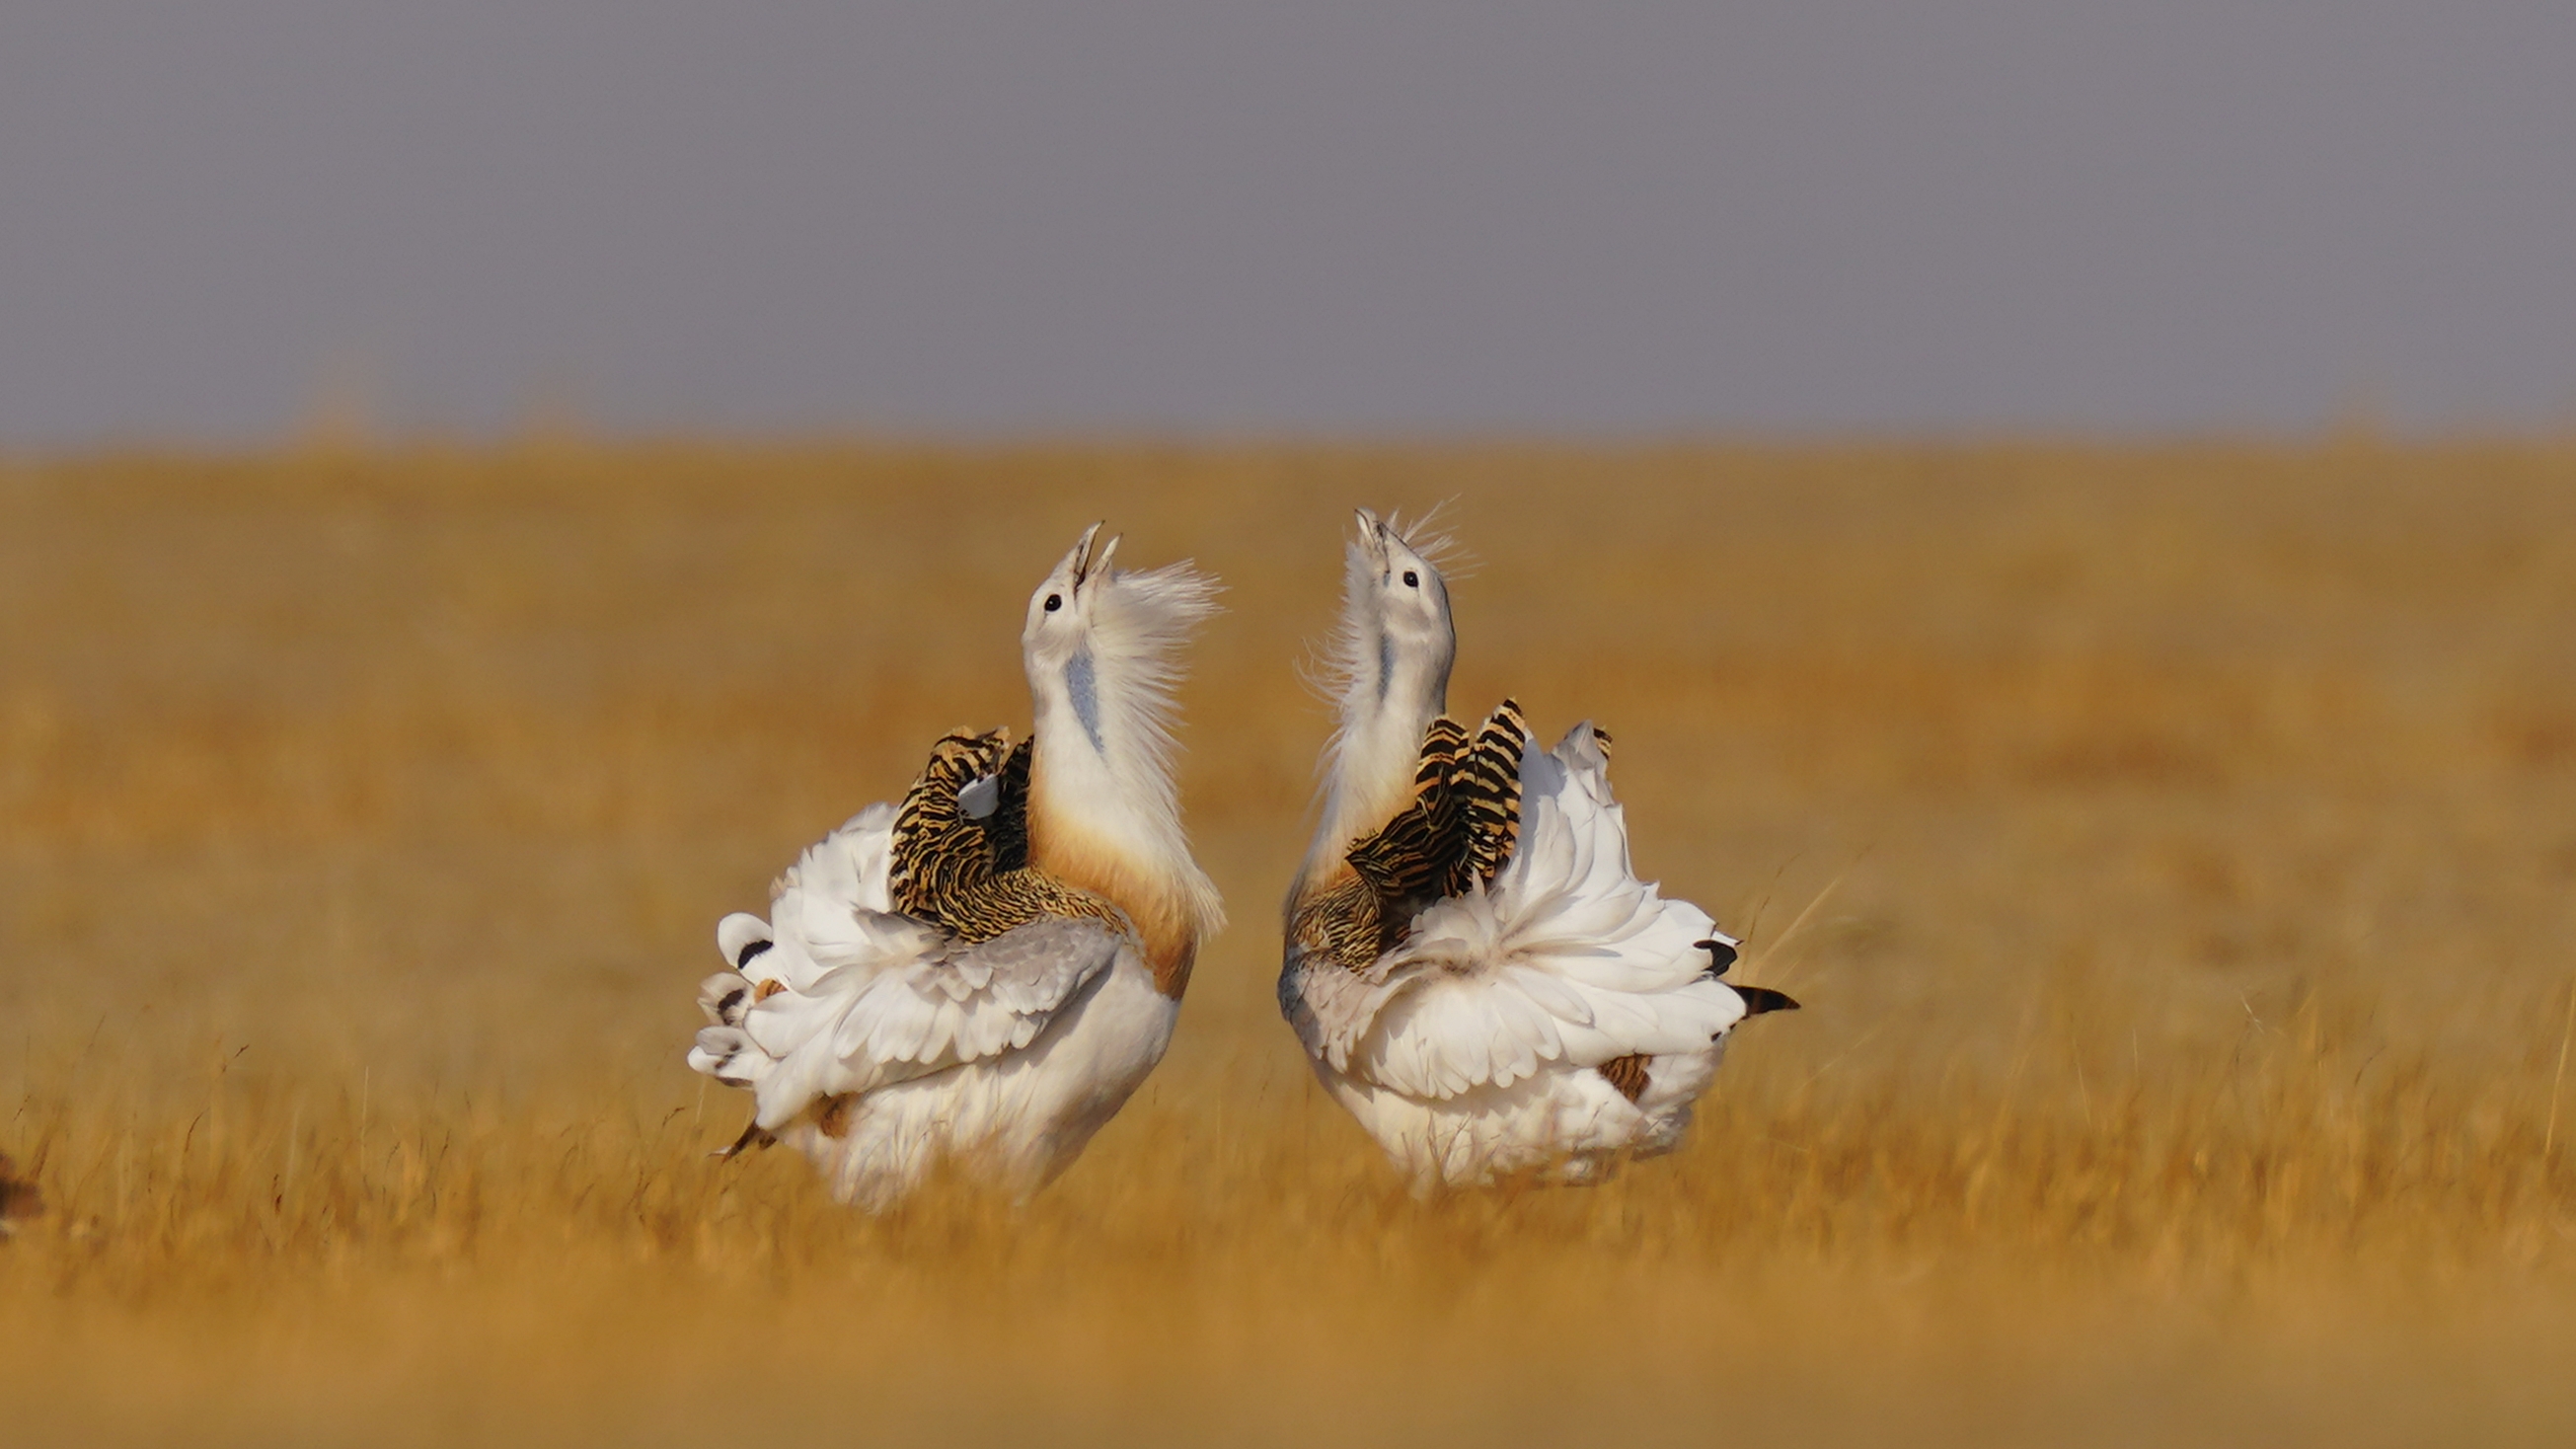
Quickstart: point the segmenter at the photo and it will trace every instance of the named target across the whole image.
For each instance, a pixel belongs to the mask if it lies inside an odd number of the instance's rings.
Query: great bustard
[[[946,737],[899,807],[875,804],[809,849],[773,887],[771,916],[728,915],[716,933],[729,968],[704,982],[699,998],[708,1020],[688,1058],[694,1069],[754,1092],[755,1117],[736,1147],[776,1139],[813,1158],[840,1199],[878,1210],[894,1203],[942,1160],[1015,1193],[1031,1193],[1067,1167],[1163,1057],[1201,940],[1222,922],[1217,893],[1188,850],[1171,775],[1173,691],[1187,637],[1213,610],[1214,582],[1185,562],[1135,574],[1110,568],[1116,538],[1093,555],[1094,524],[1031,596],[1022,642],[1035,715],[1030,739],[1014,746],[1003,732]]]
[[[1341,725],[1327,750],[1324,814],[1288,903],[1279,1002],[1326,1087],[1420,1188],[1477,1184],[1515,1173],[1573,1182],[1596,1180],[1621,1158],[1669,1152],[1689,1125],[1693,1103],[1711,1082],[1730,1031],[1744,1016],[1797,1005],[1779,992],[1724,983],[1738,944],[1694,904],[1665,897],[1631,871],[1622,811],[1609,790],[1607,735],[1585,722],[1549,751],[1533,745],[1511,700],[1473,729],[1442,714],[1456,639],[1435,545],[1363,510],[1346,561],[1342,618],[1332,654]]]

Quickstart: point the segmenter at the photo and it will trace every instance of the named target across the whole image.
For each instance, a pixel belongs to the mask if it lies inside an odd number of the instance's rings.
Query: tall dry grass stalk
[[[589,448],[90,460],[0,470],[1,1143],[48,1205],[0,1250],[0,1385],[13,1431],[170,1442],[701,1442],[730,1428],[874,1439],[1230,1442],[2561,1442],[2576,1423],[2576,1170],[2557,1141],[2576,877],[2576,450],[2452,447],[1280,451]],[[1143,562],[1194,553],[1232,585],[1189,688],[1185,803],[1239,923],[1203,961],[1171,1061],[1069,1177],[1023,1211],[947,1185],[881,1222],[835,1210],[783,1153],[711,1164],[745,1109],[679,1067],[712,924],[829,824],[902,786],[937,730],[1024,720],[1013,633],[1026,587],[1083,524],[1106,515]],[[1347,504],[1416,507],[1449,496],[1483,568],[1460,586],[1462,707],[1517,693],[1544,729],[1589,715],[1616,729],[1640,866],[1751,935],[1745,970],[1809,1003],[1745,1029],[1688,1149],[1593,1191],[1497,1191],[1417,1204],[1313,1086],[1269,1002],[1272,903],[1294,862],[1325,720],[1292,665],[1329,616]]]

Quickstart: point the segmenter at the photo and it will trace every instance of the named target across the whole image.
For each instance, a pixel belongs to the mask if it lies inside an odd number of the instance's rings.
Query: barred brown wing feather
[[[1355,974],[1367,972],[1384,949],[1381,924],[1383,912],[1376,890],[1365,880],[1353,876],[1300,902],[1291,917],[1289,935],[1306,952],[1330,961]]]
[[[1031,737],[1012,747],[996,773],[996,806],[980,823],[984,830],[994,872],[1006,874],[1029,867],[1029,838],[1027,814],[1034,741]]]
[[[1415,783],[1416,797],[1444,788],[1459,756],[1469,746],[1470,737],[1464,725],[1450,717],[1444,715],[1435,718],[1427,728],[1421,749]]]
[[[1516,701],[1507,699],[1484,722],[1451,778],[1451,792],[1456,798],[1465,836],[1459,856],[1446,881],[1445,895],[1463,894],[1471,883],[1490,884],[1512,855],[1518,838],[1520,798],[1520,765],[1529,734]]]
[[[1375,954],[1399,945],[1416,915],[1439,899],[1464,894],[1479,883],[1489,884],[1511,857],[1518,837],[1521,759],[1528,731],[1515,701],[1506,700],[1472,736],[1454,719],[1439,716],[1427,729],[1417,770],[1415,799],[1405,810],[1348,849],[1344,856],[1372,898],[1365,913],[1376,937]],[[1357,926],[1337,926],[1335,960],[1354,947],[1360,933]],[[1356,920],[1356,907],[1346,902],[1335,909]]]
[[[1375,897],[1371,914],[1377,940],[1370,956],[1399,944],[1413,917],[1445,893],[1467,838],[1453,782],[1470,738],[1463,724],[1443,715],[1427,726],[1420,754],[1413,802],[1377,831],[1354,844],[1344,856]]]
[[[891,900],[897,910],[940,927],[967,942],[982,942],[1046,917],[1085,917],[1121,924],[1123,916],[1106,899],[1068,886],[1028,866],[1027,813],[1030,743],[1012,746],[1005,731],[978,735],[951,734],[934,745],[931,759],[901,805],[892,834]],[[994,781],[993,807],[979,817],[968,815],[959,797],[968,787],[985,778]]]
[[[1352,847],[1346,857],[1356,873],[1387,903],[1439,896],[1459,839],[1456,810],[1444,791],[1418,800],[1381,829]]]
[[[923,772],[901,802],[893,829],[889,892],[896,909],[936,924],[949,925],[942,907],[979,887],[995,874],[990,831],[964,811],[959,796],[975,780],[998,772],[1010,750],[1006,733],[998,731],[983,734],[951,733],[936,742]]]
[[[1650,1056],[1640,1053],[1631,1053],[1603,1062],[1596,1070],[1632,1104],[1639,1100],[1650,1083]]]

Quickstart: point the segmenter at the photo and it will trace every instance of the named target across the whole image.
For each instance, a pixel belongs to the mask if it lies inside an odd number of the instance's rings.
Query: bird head
[[[1359,508],[1357,536],[1347,554],[1346,599],[1376,637],[1380,657],[1372,662],[1382,689],[1401,663],[1415,663],[1444,682],[1455,651],[1455,636],[1444,577],[1426,554],[1429,542],[1418,547],[1399,523]]]
[[[1094,546],[1104,525],[1093,524],[1031,595],[1023,634],[1024,664],[1038,710],[1041,735],[1077,721],[1094,754],[1121,754],[1152,773],[1164,770],[1170,742],[1171,692],[1181,673],[1180,656],[1194,630],[1215,612],[1216,582],[1186,561],[1139,572],[1112,568],[1119,539]],[[1040,757],[1051,753],[1042,738]]]
[[[1095,541],[1105,525],[1097,522],[1083,531],[1073,548],[1059,561],[1030,597],[1023,634],[1024,651],[1030,671],[1062,672],[1083,650],[1095,623],[1103,587],[1114,575],[1110,565],[1120,539],[1114,535],[1093,554]]]

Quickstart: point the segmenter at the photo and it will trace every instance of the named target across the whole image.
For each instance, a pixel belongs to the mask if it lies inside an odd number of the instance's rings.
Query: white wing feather
[[[1106,922],[1086,919],[1043,919],[971,947],[887,907],[893,810],[877,804],[807,851],[774,889],[771,922],[744,915],[729,916],[719,927],[719,944],[738,968],[712,976],[700,990],[709,1021],[688,1058],[692,1068],[754,1091],[758,1125],[775,1131],[821,1097],[855,1093],[1028,1047],[1054,1018],[1116,960],[1123,937]],[[771,944],[745,961],[745,948],[764,938]]]

